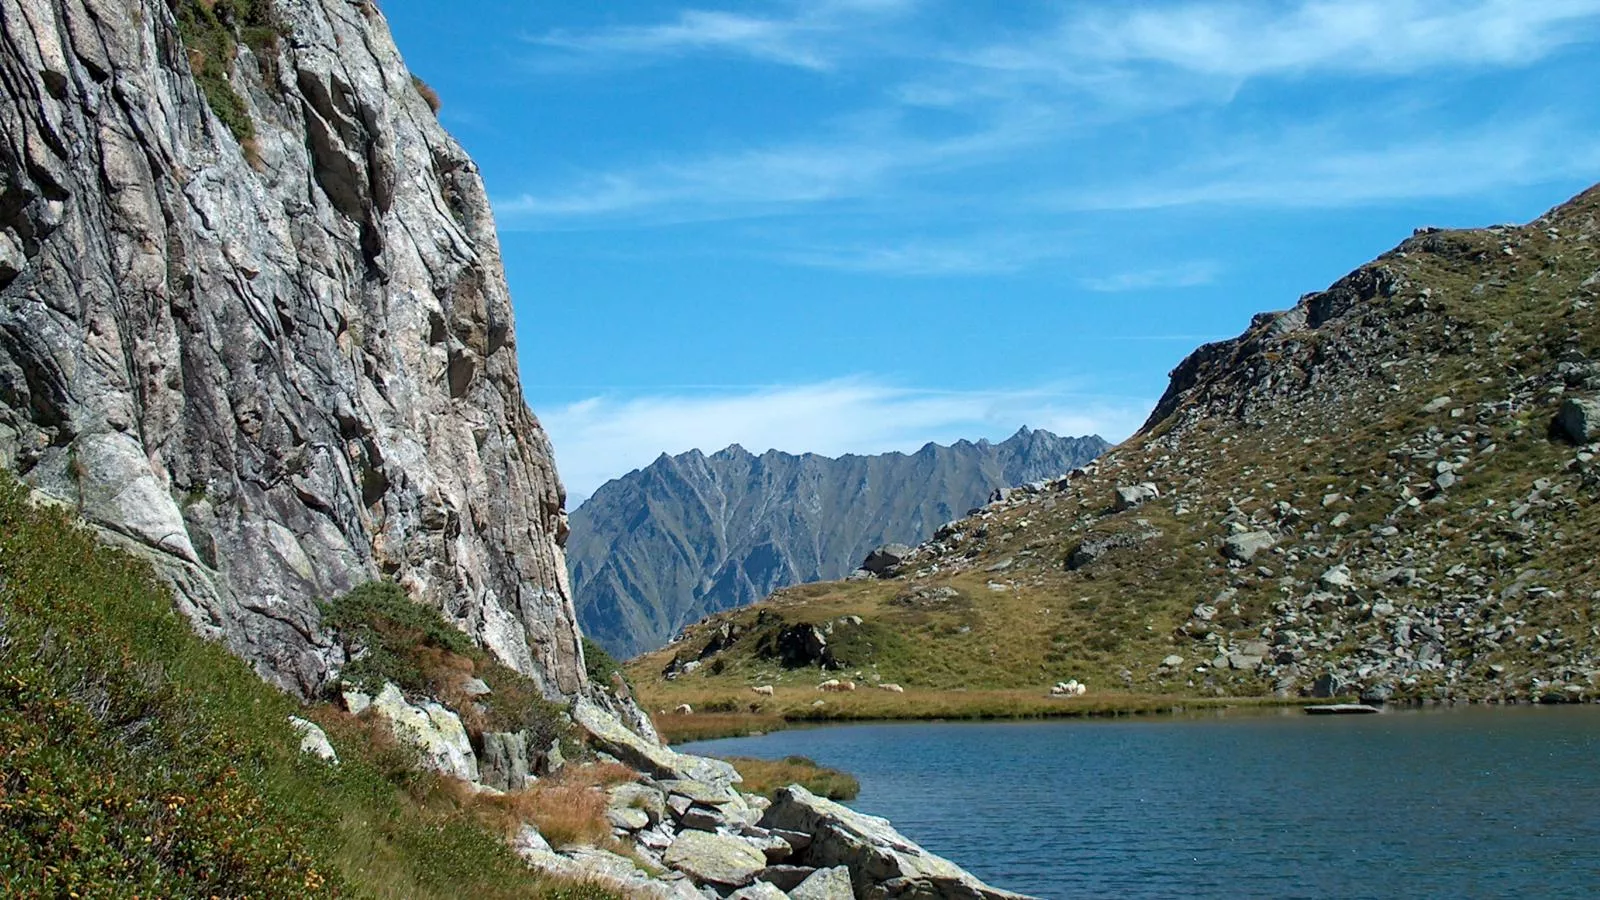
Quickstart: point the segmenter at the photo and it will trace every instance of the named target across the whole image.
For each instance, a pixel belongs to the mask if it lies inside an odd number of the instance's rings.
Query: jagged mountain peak
[[[942,523],[983,502],[994,489],[1057,475],[1092,458],[1107,446],[1100,438],[1061,438],[1047,432],[1028,431],[1028,442],[927,444],[911,456],[901,453],[831,457],[769,450],[755,458],[736,445],[705,457],[694,451],[653,463],[674,474],[670,479],[639,471],[606,484],[572,515],[568,551],[573,583],[586,633],[624,656],[663,643],[684,625],[712,611],[752,602],[779,586],[846,575],[879,543],[920,541]]]

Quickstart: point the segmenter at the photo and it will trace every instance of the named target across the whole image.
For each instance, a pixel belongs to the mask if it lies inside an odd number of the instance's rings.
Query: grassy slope
[[[533,875],[450,785],[410,768],[415,758],[368,725],[325,708],[307,711],[259,680],[243,662],[193,635],[144,565],[97,542],[59,511],[31,508],[9,477],[0,472],[0,896],[287,897],[603,897],[593,889],[552,884]],[[314,717],[327,729],[344,762],[335,768],[301,753],[286,720],[292,714]]]
[[[1600,199],[1591,193],[1536,226],[1504,231],[1453,232],[1415,241],[1377,262],[1404,286],[1319,329],[1242,350],[1234,368],[1275,377],[1282,402],[1170,419],[1129,440],[1066,490],[966,522],[967,541],[915,561],[912,575],[888,581],[823,584],[784,590],[756,607],[723,614],[691,628],[685,641],[633,661],[628,668],[642,699],[655,710],[688,701],[699,710],[748,710],[794,718],[1064,713],[1155,706],[1198,696],[1266,697],[1275,684],[1256,673],[1192,669],[1213,647],[1179,632],[1194,607],[1228,588],[1238,593],[1218,611],[1217,629],[1224,642],[1269,636],[1285,601],[1299,601],[1330,565],[1412,559],[1425,576],[1415,585],[1364,586],[1357,600],[1381,596],[1403,610],[1457,616],[1449,601],[1466,602],[1470,616],[1510,616],[1523,623],[1515,640],[1448,650],[1470,656],[1472,678],[1485,677],[1490,662],[1510,671],[1503,683],[1451,683],[1450,696],[1514,695],[1530,688],[1510,675],[1559,669],[1600,644],[1592,620],[1600,531],[1594,478],[1572,448],[1546,433],[1561,394],[1548,388],[1550,374],[1563,358],[1600,358],[1593,278],[1600,260],[1591,237]],[[832,643],[848,663],[840,673],[785,669],[761,653],[777,623],[833,623]],[[1468,460],[1445,502],[1397,512],[1401,487],[1423,485],[1433,473],[1399,450],[1427,445],[1433,443]],[[1246,568],[1230,568],[1217,551],[1230,515],[1255,527],[1271,520],[1285,543]],[[1161,536],[1072,573],[1062,562],[1086,535],[1151,532]],[[724,621],[744,627],[747,634],[692,673],[667,682],[659,675],[676,653],[692,660]],[[1371,627],[1324,624],[1332,646],[1316,649],[1306,666],[1353,657],[1374,640]],[[1161,484],[1164,499],[1132,511],[1110,512],[1114,487],[1148,480]],[[907,693],[817,694],[814,685],[829,675],[905,685]],[[1493,599],[1519,572],[1538,570],[1547,594],[1503,603]],[[1520,524],[1507,513],[1545,478],[1547,508]],[[1046,686],[1069,677],[1085,680],[1091,693],[1078,701],[1049,699]],[[1568,648],[1559,660],[1529,638],[1534,632],[1556,635]],[[1401,696],[1435,696],[1427,678],[1401,686]],[[1421,408],[1443,394],[1463,417]],[[1185,656],[1185,665],[1168,672],[1159,663],[1170,654]],[[1273,520],[1279,501],[1297,510],[1290,521]],[[777,686],[771,699],[750,692],[757,683]],[[1389,523],[1400,535],[1384,538],[1370,530]],[[863,617],[859,629],[839,620],[846,615]],[[1321,498],[1333,492],[1344,498],[1325,508]],[[1468,574],[1446,575],[1458,563]]]

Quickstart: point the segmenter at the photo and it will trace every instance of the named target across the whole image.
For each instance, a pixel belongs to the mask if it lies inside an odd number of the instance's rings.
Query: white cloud
[[[691,9],[680,12],[676,20],[652,25],[612,27],[581,32],[558,30],[532,39],[533,43],[574,53],[592,62],[607,64],[644,61],[708,53],[723,53],[812,70],[833,69],[837,57],[870,35],[885,21],[907,14],[916,4],[916,0],[815,0],[793,4],[786,14],[756,15],[716,10]]]
[[[1107,11],[1104,7],[1069,20],[1061,35],[1089,58],[1113,62],[1145,62],[1163,64],[1196,73],[1240,78],[1322,72],[1401,74],[1448,66],[1519,66],[1529,64],[1566,45],[1593,41],[1600,0],[1478,0],[1469,3],[1446,0],[1304,0],[1292,3],[1258,1],[1253,3],[1195,3]]]
[[[574,508],[605,481],[647,465],[662,453],[677,454],[697,447],[708,453],[737,442],[755,454],[773,448],[793,453],[813,452],[831,456],[848,453],[912,452],[928,441],[947,443],[959,439],[1002,439],[1023,425],[1067,435],[1098,433],[1109,440],[1122,440],[1140,426],[1153,405],[1153,399],[1079,393],[1061,385],[1014,391],[935,391],[895,387],[861,377],[808,384],[704,392],[659,394],[619,399],[599,396],[556,408],[545,408],[540,417],[554,443],[559,469],[570,495],[569,506]]]
[[[1089,290],[1105,293],[1191,288],[1213,283],[1221,271],[1220,265],[1212,261],[1197,261],[1173,266],[1164,266],[1123,272],[1081,279],[1080,283]]]

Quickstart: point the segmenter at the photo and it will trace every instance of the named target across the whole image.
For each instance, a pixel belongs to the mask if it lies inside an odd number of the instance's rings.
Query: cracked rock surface
[[[242,147],[212,112],[193,77],[167,4],[145,0],[0,0],[0,364],[0,463],[156,565],[199,630],[252,661],[263,675],[302,696],[317,693],[342,659],[320,628],[316,603],[376,577],[393,578],[555,697],[579,693],[585,681],[564,559],[564,497],[545,434],[521,397],[509,298],[487,200],[475,166],[433,119],[373,5],[329,0],[277,1],[281,38],[258,53],[242,45],[230,73],[257,133]]]

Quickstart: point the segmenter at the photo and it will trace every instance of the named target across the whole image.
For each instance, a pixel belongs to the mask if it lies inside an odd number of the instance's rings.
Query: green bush
[[[527,868],[445,780],[409,767],[411,756],[377,723],[355,719],[326,706],[306,709],[260,680],[245,663],[196,635],[174,610],[168,591],[142,562],[99,544],[58,509],[33,508],[11,476],[0,471],[0,897],[289,897],[330,896],[436,898],[567,897],[588,900],[609,896],[542,878]],[[292,713],[313,718],[325,727],[342,760],[336,767],[302,753],[287,719]]]
[[[401,587],[391,583],[372,581],[323,606],[323,626],[333,630],[352,661],[343,669],[341,680],[375,694],[387,680],[411,694],[435,697],[461,716],[470,731],[525,731],[542,748],[559,739],[567,726],[564,706],[547,700],[532,679],[504,665],[473,644],[465,634],[448,623],[437,610],[410,599]],[[482,678],[492,693],[472,699],[461,692],[461,681],[471,677]]]
[[[583,636],[581,640],[587,675],[590,682],[598,686],[606,687],[610,685],[613,676],[622,674],[622,666],[606,650],[587,636]]]

